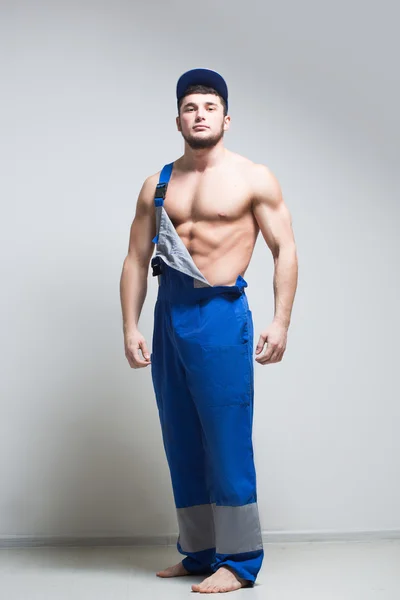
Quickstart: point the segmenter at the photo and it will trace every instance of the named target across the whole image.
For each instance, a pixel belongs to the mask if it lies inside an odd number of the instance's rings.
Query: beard
[[[181,131],[183,137],[187,143],[191,148],[195,150],[200,149],[211,148],[215,146],[221,139],[224,135],[224,129],[222,123],[220,131],[216,134],[214,134],[202,137],[196,137],[190,134],[186,135]]]

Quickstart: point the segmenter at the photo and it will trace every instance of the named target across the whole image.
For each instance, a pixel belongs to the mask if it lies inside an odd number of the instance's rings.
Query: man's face
[[[196,149],[209,148],[215,146],[223,136],[225,131],[229,128],[230,117],[223,114],[223,106],[219,97],[214,94],[208,94],[194,93],[184,97],[180,109],[180,114],[177,118],[177,126],[183,137],[188,144],[192,149]]]

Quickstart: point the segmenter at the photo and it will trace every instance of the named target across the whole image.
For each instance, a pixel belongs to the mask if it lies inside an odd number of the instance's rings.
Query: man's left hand
[[[261,333],[255,352],[258,356],[254,359],[261,364],[269,364],[279,362],[281,361],[286,348],[288,327],[284,324],[277,320],[274,320],[268,328]],[[264,348],[265,344],[267,344],[265,352],[262,352]]]

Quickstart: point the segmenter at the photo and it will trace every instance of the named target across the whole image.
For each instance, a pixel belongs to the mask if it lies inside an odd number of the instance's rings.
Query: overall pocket
[[[243,344],[247,344],[253,337],[252,319],[252,315],[248,305],[248,301],[246,296],[243,292],[234,302],[233,307],[240,338]]]
[[[199,353],[196,370],[198,375],[193,383],[195,387],[195,394],[201,403],[208,406],[248,405],[250,401],[251,381],[251,364],[250,364],[247,344],[203,344]]]

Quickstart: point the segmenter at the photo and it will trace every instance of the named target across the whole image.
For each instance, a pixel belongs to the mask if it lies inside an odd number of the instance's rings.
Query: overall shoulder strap
[[[163,167],[160,173],[159,181],[156,188],[154,199],[155,206],[162,206],[165,198],[167,188],[171,175],[174,162],[167,164]]]
[[[159,181],[156,187],[154,199],[154,203],[157,208],[163,205],[168,183],[170,179],[174,162],[166,164],[160,172]],[[157,231],[156,236],[152,240],[153,243],[158,243],[159,235]],[[157,224],[159,225],[160,220],[161,219],[157,218]],[[157,210],[157,216],[159,216]],[[158,230],[158,225],[156,229]]]

